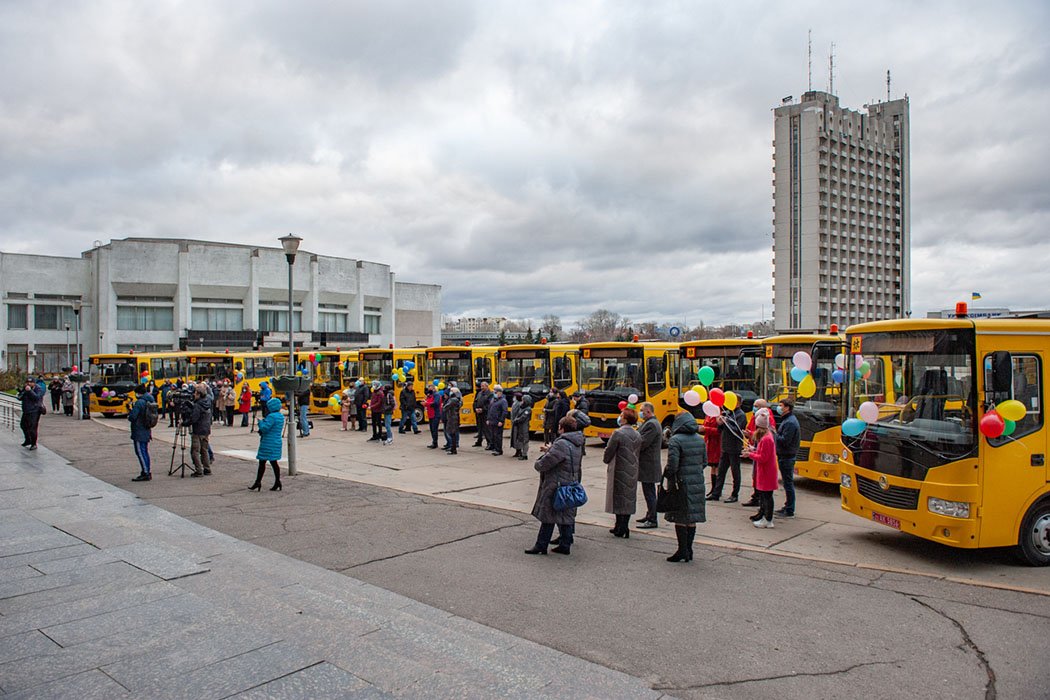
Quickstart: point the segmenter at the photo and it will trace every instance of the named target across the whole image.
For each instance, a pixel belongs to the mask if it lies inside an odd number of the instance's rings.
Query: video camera
[[[179,424],[188,424],[190,421],[190,416],[194,401],[193,391],[187,387],[182,388],[172,390],[169,395],[169,399],[176,417]]]

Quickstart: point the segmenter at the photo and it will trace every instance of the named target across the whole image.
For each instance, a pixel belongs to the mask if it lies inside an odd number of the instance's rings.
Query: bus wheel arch
[[[1031,566],[1050,566],[1050,494],[1047,494],[1033,504],[1022,519],[1018,535],[1018,541],[1016,552],[1022,562]]]

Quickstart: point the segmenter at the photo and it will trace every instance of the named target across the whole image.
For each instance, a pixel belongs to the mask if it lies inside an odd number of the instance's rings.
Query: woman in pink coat
[[[759,508],[758,513],[750,518],[756,528],[773,528],[773,493],[777,487],[778,468],[776,458],[775,439],[770,431],[768,409],[762,408],[755,415],[755,431],[751,442],[756,447],[748,453],[748,457],[753,461],[755,473],[754,482]]]

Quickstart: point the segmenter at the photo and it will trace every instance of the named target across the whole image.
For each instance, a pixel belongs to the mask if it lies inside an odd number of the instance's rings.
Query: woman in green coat
[[[686,411],[677,415],[672,425],[667,457],[667,463],[662,477],[679,486],[680,499],[675,509],[666,513],[665,517],[667,521],[675,523],[679,549],[666,560],[672,562],[691,561],[693,557],[692,545],[696,530],[695,523],[706,522],[704,468],[706,461],[705,444],[694,417]]]

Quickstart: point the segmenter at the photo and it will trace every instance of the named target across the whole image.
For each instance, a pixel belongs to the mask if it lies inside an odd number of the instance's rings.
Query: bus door
[[[667,416],[673,416],[677,409],[677,387],[678,383],[677,372],[678,365],[676,352],[667,351],[662,353],[647,353],[645,360],[645,400],[653,403],[656,410],[656,414],[662,424]]]

